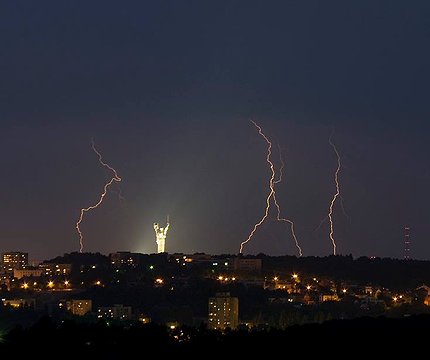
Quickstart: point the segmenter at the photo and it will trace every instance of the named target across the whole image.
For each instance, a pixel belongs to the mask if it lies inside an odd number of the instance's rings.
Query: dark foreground
[[[287,358],[294,354],[306,357],[310,355],[329,355],[348,358],[357,356],[412,354],[421,352],[425,348],[427,330],[430,326],[430,315],[414,315],[400,319],[378,318],[362,318],[351,320],[334,320],[319,324],[311,324],[291,327],[285,330],[235,331],[222,334],[216,331],[209,331],[203,328],[178,328],[173,330],[153,324],[145,325],[134,325],[126,327],[103,323],[94,324],[70,322],[56,323],[45,317],[28,329],[16,328],[0,335],[0,355],[41,356],[45,359],[92,355],[107,358],[120,358],[131,354],[135,358],[149,358],[170,355],[186,355],[190,358],[210,358],[217,357],[228,358],[232,355],[261,356],[275,355]]]

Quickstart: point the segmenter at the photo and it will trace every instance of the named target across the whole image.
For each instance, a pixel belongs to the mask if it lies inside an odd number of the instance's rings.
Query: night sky
[[[342,157],[341,190],[350,222],[337,203],[334,215],[338,254],[403,257],[403,226],[411,225],[412,258],[429,259],[430,138],[430,1],[363,0],[353,1],[63,1],[0,1],[0,202],[0,251],[15,250],[28,251],[31,258],[43,259],[80,249],[75,225],[80,209],[96,202],[109,175],[99,164],[90,144],[92,136],[107,162],[116,168],[123,181],[109,192],[102,206],[84,217],[85,251],[108,253],[116,251],[156,252],[153,221],[164,223],[167,213],[172,220],[167,243],[167,252],[235,253],[264,212],[270,172],[265,161],[266,145],[249,120],[253,118],[282,149],[286,164],[284,180],[278,187],[278,198],[285,216],[294,221],[304,255],[326,256],[332,253],[327,224],[314,231],[326,214],[334,188],[333,177],[337,160],[328,142],[331,132]],[[257,233],[244,253],[298,254],[286,225],[269,220]]]

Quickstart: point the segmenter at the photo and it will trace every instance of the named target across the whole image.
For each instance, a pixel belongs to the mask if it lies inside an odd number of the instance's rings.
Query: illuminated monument
[[[158,223],[154,223],[153,226],[156,234],[157,252],[158,253],[164,253],[165,251],[165,243],[167,234],[169,227],[169,218],[167,218],[167,223],[166,227],[160,227]]]

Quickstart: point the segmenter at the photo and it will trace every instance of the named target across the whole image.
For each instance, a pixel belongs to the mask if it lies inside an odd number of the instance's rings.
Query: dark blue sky
[[[332,252],[327,226],[312,232],[326,213],[334,188],[332,179],[337,161],[327,141],[332,129],[344,166],[341,176],[342,192],[351,223],[336,206],[334,215],[339,254],[403,257],[403,225],[412,226],[412,257],[430,259],[429,233],[430,168],[429,163],[430,3],[426,1],[150,1],[13,1],[0,2],[0,166],[0,250],[27,250],[33,258],[41,259],[80,249],[75,227],[80,208],[96,201],[107,176],[90,147],[91,136],[107,161],[115,167],[123,179],[121,190],[126,202],[120,202],[115,192],[110,193],[102,207],[86,216],[82,225],[85,236],[85,250],[107,253],[118,250],[152,252],[156,249],[152,223],[171,215],[171,228],[167,242],[168,252],[234,253],[263,213],[269,173],[265,159],[265,144],[248,120],[253,118],[282,147],[286,159],[285,180],[277,190],[283,214],[295,221],[297,233],[305,255],[326,255]],[[245,253],[297,254],[287,228],[270,220],[263,226],[246,249]]]

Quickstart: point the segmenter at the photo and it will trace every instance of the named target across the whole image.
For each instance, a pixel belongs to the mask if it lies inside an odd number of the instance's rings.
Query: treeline
[[[263,270],[268,273],[279,274],[290,274],[294,272],[311,275],[327,277],[335,280],[355,282],[359,285],[371,284],[383,286],[392,289],[397,289],[401,290],[414,288],[423,284],[428,284],[430,287],[430,261],[412,260],[404,260],[388,258],[375,258],[361,257],[354,259],[351,255],[343,256],[311,257],[313,256],[299,258],[292,256],[281,256],[277,257],[260,254],[255,257],[263,258]]]
[[[352,255],[342,255],[322,257],[307,256],[299,258],[295,256],[269,256],[261,253],[255,256],[244,256],[248,258],[259,258],[263,260],[262,275],[284,275],[288,277],[294,272],[310,276],[323,277],[339,281],[355,282],[358,286],[367,284],[383,286],[395,290],[402,290],[415,288],[423,284],[430,284],[430,261],[416,260],[404,260],[388,258],[375,258],[361,257],[354,259]],[[133,271],[129,270],[126,275],[129,281],[134,275],[139,282],[146,277],[154,274],[165,275],[200,275],[208,273],[214,269],[210,268],[206,271],[199,266],[195,266],[185,269],[173,260],[162,254],[141,254],[138,268]],[[106,278],[111,273],[109,257],[98,253],[70,253],[47,261],[57,263],[71,263],[74,275],[79,275],[82,267],[98,264],[97,272]],[[222,254],[215,257],[224,258],[232,258],[237,255]],[[154,271],[147,271],[150,266]],[[117,279],[121,274],[116,274]]]

